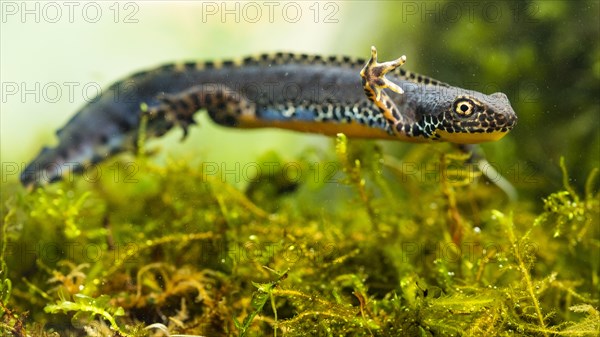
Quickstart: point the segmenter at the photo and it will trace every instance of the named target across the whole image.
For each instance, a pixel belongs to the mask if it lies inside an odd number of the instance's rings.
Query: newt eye
[[[475,112],[476,106],[472,100],[463,98],[460,98],[454,102],[454,109],[455,113],[459,115],[461,117],[469,117]]]

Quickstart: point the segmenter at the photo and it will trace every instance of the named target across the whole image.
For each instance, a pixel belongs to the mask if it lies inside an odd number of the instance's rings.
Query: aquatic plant
[[[595,170],[590,175],[584,192],[578,194],[570,184],[565,162],[561,161],[564,177],[563,188],[543,200],[515,203],[468,161],[468,157],[444,145],[424,147],[397,160],[388,159],[373,141],[349,141],[341,134],[336,140],[335,153],[308,151],[293,165],[308,170],[316,161],[334,163],[335,173],[319,166],[321,179],[289,177],[283,169],[248,182],[245,193],[223,181],[215,171],[207,174],[205,165],[173,160],[161,167],[141,156],[134,160],[139,169],[133,184],[106,178],[92,184],[82,178],[26,193],[15,186],[5,185],[12,195],[2,207],[2,246],[0,252],[0,326],[3,333],[21,336],[82,333],[111,336],[209,335],[213,336],[414,335],[490,335],[589,336],[600,333],[598,304],[599,270],[599,197]],[[265,154],[264,162],[282,161],[276,153]],[[103,168],[132,158],[120,157]]]

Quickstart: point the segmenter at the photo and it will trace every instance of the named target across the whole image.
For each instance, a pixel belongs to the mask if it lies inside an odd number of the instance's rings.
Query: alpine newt
[[[224,126],[240,128],[271,127],[330,135],[343,133],[350,137],[385,139],[415,142],[444,141],[460,144],[473,144],[501,139],[516,124],[517,118],[506,95],[500,92],[488,95],[456,87],[400,68],[407,60],[404,56],[392,62],[377,63],[377,50],[372,47],[369,61],[347,57],[325,57],[311,55],[286,53],[267,54],[230,61],[176,63],[137,73],[112,85],[94,100],[86,105],[57,132],[59,143],[55,148],[44,148],[21,174],[21,181],[26,186],[40,185],[58,180],[67,172],[79,171],[112,155],[135,147],[142,115],[147,115],[146,137],[159,137],[177,125],[182,127],[185,136],[196,112],[205,109],[213,121]],[[385,92],[386,87],[395,93]]]

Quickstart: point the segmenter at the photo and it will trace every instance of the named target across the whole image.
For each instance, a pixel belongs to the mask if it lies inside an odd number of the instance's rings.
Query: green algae
[[[584,336],[600,334],[598,303],[599,278],[599,196],[593,170],[581,194],[569,184],[568,172],[563,160],[564,187],[542,200],[515,203],[467,161],[468,157],[445,145],[420,147],[426,155],[411,153],[395,161],[385,157],[375,142],[348,141],[342,134],[336,140],[335,151],[316,154],[310,149],[292,165],[313,175],[292,175],[276,153],[267,153],[256,164],[280,162],[279,169],[248,181],[245,192],[225,181],[207,165],[173,161],[162,167],[141,156],[134,160],[123,156],[101,168],[120,167],[125,174],[126,163],[136,163],[135,183],[114,179],[114,174],[91,183],[80,177],[28,193],[15,186],[6,185],[3,206],[0,295],[1,330],[17,336],[94,334],[108,336],[208,335],[213,336],[363,336],[505,335]],[[337,169],[329,173],[323,162]],[[322,165],[315,169],[315,155]]]

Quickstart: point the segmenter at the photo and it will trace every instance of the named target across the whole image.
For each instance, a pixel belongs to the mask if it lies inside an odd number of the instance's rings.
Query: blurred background
[[[408,60],[405,68],[454,85],[490,94],[499,91],[507,94],[519,118],[518,126],[505,138],[497,142],[482,145],[488,160],[523,193],[539,198],[562,187],[559,157],[564,156],[574,185],[581,190],[590,169],[600,166],[600,14],[599,1],[515,1],[481,2],[434,1],[260,2],[102,2],[60,3],[3,1],[0,57],[2,93],[0,120],[1,139],[2,183],[16,180],[18,175],[9,169],[13,163],[24,165],[36,155],[42,146],[56,144],[54,132],[63,125],[90,99],[113,82],[140,70],[179,60],[204,60],[239,57],[264,52],[280,51],[368,57],[371,44],[377,46],[381,60],[390,60],[404,54]],[[192,128],[190,138],[179,144],[180,131],[170,132],[168,136],[152,143],[169,156],[230,163],[249,162],[269,150],[275,150],[288,160],[308,146],[331,148],[331,139],[279,130],[236,131],[213,125],[203,113],[198,127]],[[386,152],[400,157],[418,145],[382,141]]]

